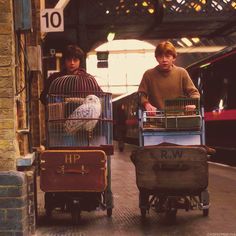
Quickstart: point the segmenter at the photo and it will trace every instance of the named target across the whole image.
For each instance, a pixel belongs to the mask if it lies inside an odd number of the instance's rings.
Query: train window
[[[214,67],[210,67],[212,68],[207,68],[207,71],[205,72],[203,84],[204,96],[204,103],[206,111],[210,111],[213,110],[218,109],[219,100],[220,88],[220,81],[218,77],[217,79],[217,75]]]
[[[228,98],[227,100],[228,96],[228,78],[223,78],[222,83],[221,92],[220,96],[219,109],[226,109],[228,104]]]
[[[202,78],[200,74],[197,78],[197,87],[200,93],[201,97],[205,96],[204,95],[203,87]]]
[[[236,92],[235,88],[236,90],[236,77],[234,77],[232,76],[229,81],[228,87],[227,102],[227,108],[230,109],[236,109],[236,95],[235,90]]]
[[[223,108],[226,109],[235,109],[236,107],[236,95],[235,91],[236,85],[236,78],[234,74],[235,67],[236,63],[236,54],[232,54],[234,55],[229,56],[219,63],[216,64],[217,68],[217,74],[219,75],[221,87],[220,96],[221,101],[222,99]]]
[[[221,109],[236,109],[236,95],[235,91],[236,87],[236,77],[234,74],[234,69],[236,65],[236,53],[219,60],[211,64],[204,66],[201,65],[197,67],[189,68],[189,72],[192,79],[195,84],[198,88],[204,103],[205,110],[209,111]]]

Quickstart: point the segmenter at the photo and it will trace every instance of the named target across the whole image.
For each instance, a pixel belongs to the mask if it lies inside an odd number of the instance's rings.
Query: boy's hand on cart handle
[[[151,116],[155,116],[156,114],[156,109],[157,111],[156,107],[153,106],[148,102],[147,101],[144,105],[145,110],[147,111],[147,115]]]
[[[33,148],[33,150],[39,152],[40,153],[46,150],[45,146],[41,145],[40,146]]]
[[[186,111],[194,111],[196,108],[196,106],[194,105],[186,105],[185,108]]]

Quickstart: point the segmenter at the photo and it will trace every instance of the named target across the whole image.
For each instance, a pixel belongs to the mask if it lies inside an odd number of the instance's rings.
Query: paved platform
[[[43,194],[39,189],[38,194],[38,224],[36,234],[38,236],[44,235],[59,236],[63,235],[74,236],[83,236],[114,235],[125,236],[133,235],[137,236],[150,235],[161,235],[165,236],[180,235],[200,235],[215,236],[219,235],[230,236],[236,236],[236,227],[235,223],[236,215],[236,169],[231,167],[227,167],[210,164],[209,170],[210,174],[209,179],[210,180],[209,187],[211,204],[209,216],[203,218],[201,210],[195,210],[187,212],[184,210],[177,211],[177,219],[175,224],[170,224],[164,214],[157,214],[151,210],[147,216],[145,221],[141,220],[138,204],[138,191],[135,180],[135,169],[133,164],[130,160],[130,152],[137,147],[127,144],[124,152],[121,154],[115,144],[115,154],[112,158],[112,188],[115,206],[113,210],[113,214],[111,218],[107,217],[106,211],[82,212],[79,224],[75,226],[72,223],[70,214],[59,211],[54,212],[52,219],[49,222],[45,216],[44,207]]]

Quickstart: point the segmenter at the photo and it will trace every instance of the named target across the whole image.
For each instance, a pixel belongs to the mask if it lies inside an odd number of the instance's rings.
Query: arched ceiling
[[[236,31],[236,1],[234,0],[135,0],[70,0],[64,11],[65,25],[65,32],[61,33],[49,33],[45,39],[45,50],[52,47],[58,50],[68,43],[78,43],[86,52],[90,51],[93,46],[99,42],[105,42],[108,32],[115,32],[115,39],[136,39],[150,41],[164,39],[172,39],[177,42],[177,39],[183,37],[197,37],[205,39],[206,44],[220,44],[223,40],[227,44],[235,43]],[[46,8],[56,7],[58,0],[46,0]]]

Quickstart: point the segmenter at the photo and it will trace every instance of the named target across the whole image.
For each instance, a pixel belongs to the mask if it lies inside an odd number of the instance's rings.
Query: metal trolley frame
[[[112,142],[112,123],[113,125],[111,94],[93,90],[79,90],[86,87],[86,81],[77,76],[62,76],[53,81],[49,89],[48,102],[46,109],[46,150],[41,153],[40,158],[40,187],[45,193],[45,205],[46,215],[50,217],[54,209],[58,208],[62,210],[66,210],[71,212],[73,223],[78,223],[81,211],[91,211],[99,209],[106,210],[109,217],[112,215],[113,203],[113,197],[111,189],[111,156],[114,152]]]
[[[155,114],[150,116],[146,111],[139,109],[139,144],[141,151],[146,147],[155,148],[159,145],[163,146],[167,145],[171,148],[178,144],[182,147],[200,146],[205,147],[205,134],[204,115],[204,111],[200,104],[198,99],[183,98],[179,99],[167,100],[165,103],[165,109],[156,111]],[[139,205],[142,217],[145,218],[150,208],[154,209],[157,213],[165,212],[168,218],[173,221],[176,219],[176,214],[178,209],[184,209],[187,211],[197,208],[203,211],[203,216],[207,216],[209,213],[209,194],[207,188],[199,192],[182,192],[169,190],[169,192],[139,188],[140,195],[139,196]],[[195,111],[186,111],[186,105],[195,105]],[[131,159],[135,160],[135,153],[134,156],[131,155]],[[137,170],[136,172],[136,181],[137,179]],[[207,179],[208,177],[208,170],[207,172]],[[168,189],[168,182],[166,186]],[[207,163],[207,157],[205,161]]]

